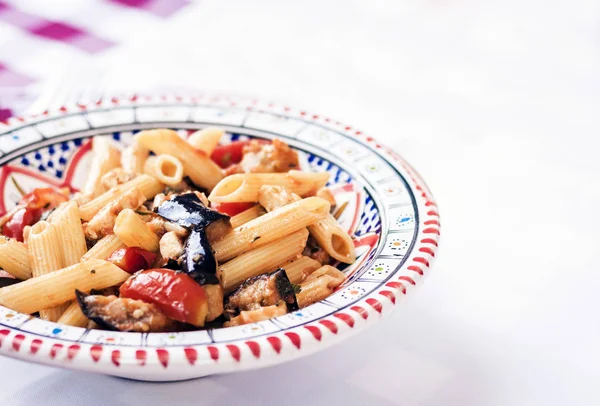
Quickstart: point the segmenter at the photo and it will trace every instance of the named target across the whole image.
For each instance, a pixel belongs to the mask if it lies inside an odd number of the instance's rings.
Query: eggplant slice
[[[282,301],[286,303],[287,311],[291,312],[299,309],[296,297],[297,285],[294,285],[290,282],[284,269],[280,268],[275,271],[270,273],[257,276],[247,280],[235,291],[229,295],[225,308],[225,315],[230,318],[238,315],[243,311],[258,310],[263,307],[279,305]]]
[[[185,244],[184,252],[182,256],[182,270],[189,275],[201,285],[208,284],[218,284],[217,271],[218,265],[206,234],[206,230],[200,227],[195,227],[191,232]]]
[[[203,204],[195,193],[186,193],[165,201],[157,208],[157,213],[164,218],[181,226],[188,228],[205,228],[211,241],[218,240],[227,232],[231,229],[230,217],[207,207]]]
[[[138,300],[126,298],[119,298],[115,296],[89,295],[77,290],[76,295],[79,304],[84,315],[104,329],[129,332],[157,332],[172,331],[175,326],[175,322],[164,315],[155,305]]]

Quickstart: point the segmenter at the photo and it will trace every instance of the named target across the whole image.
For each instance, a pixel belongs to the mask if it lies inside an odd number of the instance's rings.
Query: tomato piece
[[[169,318],[199,327],[204,325],[208,312],[208,300],[205,290],[189,276],[183,273],[163,268],[142,271],[129,279],[120,287],[120,293],[122,297],[145,301],[154,304]]]
[[[138,247],[129,247],[127,248],[123,248],[115,251],[109,256],[108,261],[113,263],[128,273],[133,274],[138,271],[150,268],[158,255]]]
[[[210,158],[222,168],[227,168],[232,165],[238,163],[242,160],[244,153],[243,154],[244,147],[250,144],[250,140],[244,141],[235,141],[225,145],[218,145],[213,151]],[[259,143],[264,144],[270,143],[266,140],[258,140]]]
[[[252,202],[242,202],[238,203],[234,202],[232,203],[212,203],[211,207],[221,213],[232,217],[254,206],[256,204]]]
[[[68,192],[65,192],[49,187],[47,188],[37,188],[23,197],[19,204],[25,205],[31,209],[51,209],[57,207],[61,203],[68,201]]]
[[[39,221],[42,215],[42,209],[32,209],[28,207],[23,207],[17,211],[7,223],[2,227],[2,233],[7,237],[13,238],[23,243],[23,231],[26,226],[32,225]]]

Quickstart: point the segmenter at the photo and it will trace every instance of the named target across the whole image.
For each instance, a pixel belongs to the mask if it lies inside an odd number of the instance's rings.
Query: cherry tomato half
[[[241,162],[244,154],[244,147],[250,144],[250,139],[245,141],[235,141],[228,144],[222,145],[218,145],[213,151],[210,158],[222,168],[227,168],[232,165]],[[270,142],[266,140],[257,140],[261,144],[267,144]]]
[[[37,188],[27,194],[21,199],[20,203],[25,205],[31,209],[52,209],[56,207],[61,203],[68,201],[68,192],[65,192],[49,187],[47,188]]]
[[[221,213],[232,217],[254,206],[256,204],[252,202],[243,202],[239,203],[233,202],[235,203],[211,203],[211,207]]]
[[[133,274],[138,271],[150,268],[156,259],[156,254],[150,252],[138,247],[130,247],[124,248],[115,251],[109,256],[108,261],[113,263],[128,273]]]
[[[7,237],[13,238],[23,243],[23,232],[25,227],[34,224],[40,220],[43,211],[40,209],[32,209],[28,207],[25,207],[18,210],[6,224],[2,228],[2,233]]]
[[[120,288],[120,294],[124,297],[143,301],[154,304],[169,318],[199,327],[204,325],[208,312],[208,302],[205,290],[189,276],[183,273],[162,268],[142,271],[125,282]]]

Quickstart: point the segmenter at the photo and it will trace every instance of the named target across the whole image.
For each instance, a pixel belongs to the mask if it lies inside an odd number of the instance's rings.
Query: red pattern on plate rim
[[[424,276],[437,252],[440,230],[439,214],[431,193],[416,171],[394,151],[377,143],[372,137],[330,118],[295,110],[287,106],[279,106],[271,103],[262,109],[256,99],[245,106],[243,102],[227,101],[228,105],[245,107],[250,111],[273,113],[325,125],[352,137],[358,138],[401,166],[407,179],[415,192],[418,206],[428,208],[423,211],[420,232],[422,236],[409,259],[405,265],[406,270],[413,272],[420,276]],[[416,285],[415,277],[400,275],[397,280],[386,283],[384,288],[368,295],[349,309],[361,316],[366,321],[371,313],[381,314],[388,303],[395,304],[397,295],[407,293],[405,283]],[[280,354],[283,348],[289,345],[301,351],[302,337],[307,334],[320,343],[323,339],[321,329],[315,325],[307,325],[294,328],[282,334],[289,339],[285,341],[274,335],[246,341],[246,345],[255,358],[260,359],[262,345],[268,345],[273,349],[275,354]],[[205,348],[210,359],[217,363],[221,361],[220,348],[226,348],[235,362],[240,363],[242,352],[237,344],[215,344],[183,348],[185,357],[190,365],[194,366],[199,358],[197,348]],[[120,99],[116,97],[101,99],[88,105],[74,105],[75,111],[92,111],[112,105],[125,105],[136,106],[157,100],[151,96],[143,98],[136,94],[126,98]],[[94,362],[99,363],[105,346],[98,344],[72,344],[67,349],[66,360],[73,360],[80,357],[82,347],[86,348]],[[15,334],[12,341],[11,351],[31,356],[37,354],[43,345],[43,339],[33,338],[27,352],[21,350],[28,334]],[[171,349],[159,348],[156,351],[158,363],[166,369],[171,366],[170,359]],[[345,312],[339,311],[332,316],[352,328],[365,323],[356,324],[356,319]],[[31,121],[36,121],[34,117],[15,117],[0,125],[0,132],[3,126],[15,127]],[[144,367],[153,364],[148,361],[146,348],[136,348],[135,357],[139,366]],[[334,334],[339,333],[338,325],[330,319],[318,320],[319,324]],[[206,96],[200,95],[189,97],[176,96],[174,100],[200,104]],[[121,350],[112,348],[110,354],[112,364],[116,367],[121,367]],[[54,343],[48,354],[51,360],[56,360],[58,353],[65,347],[60,343]],[[11,329],[0,329],[0,349],[11,332]],[[74,175],[68,171],[77,165],[69,164],[62,185]],[[74,158],[78,161],[83,155],[82,149],[92,147],[90,144],[81,147]],[[69,106],[62,106],[58,114],[62,115],[69,112]],[[51,117],[53,113],[45,112],[43,119]],[[213,103],[221,103],[221,98],[212,98]],[[6,179],[7,166],[1,169]],[[3,210],[3,201],[0,201],[0,211]],[[32,173],[28,174],[37,177],[42,175]],[[386,302],[376,298],[386,297]]]

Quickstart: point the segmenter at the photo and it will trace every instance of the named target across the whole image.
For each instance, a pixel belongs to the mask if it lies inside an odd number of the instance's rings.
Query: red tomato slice
[[[20,202],[20,204],[24,204],[31,209],[51,209],[68,200],[68,192],[64,193],[63,192],[50,187],[46,188],[37,188],[23,197]]]
[[[242,160],[243,156],[243,151],[244,147],[250,143],[250,139],[246,141],[235,141],[225,145],[218,145],[213,151],[211,155],[211,159],[215,162],[222,168],[227,168],[232,165],[238,163]],[[270,143],[269,141],[263,140],[258,140],[259,143],[264,144]]]
[[[7,237],[13,238],[23,243],[23,231],[26,226],[35,224],[42,216],[42,209],[33,209],[26,207],[18,210],[6,224],[2,228],[2,233]]]
[[[210,206],[216,210],[223,214],[225,214],[232,217],[254,206],[256,204],[252,202],[244,202],[240,203],[214,203]]]
[[[208,302],[205,290],[188,275],[168,269],[149,269],[141,272],[127,280],[120,288],[121,296],[155,304],[167,317],[199,327],[204,325],[208,311]]]
[[[157,256],[153,253],[137,247],[131,247],[127,248],[123,248],[115,251],[109,256],[108,261],[113,263],[128,273],[133,274],[138,271],[150,268],[154,262]]]

